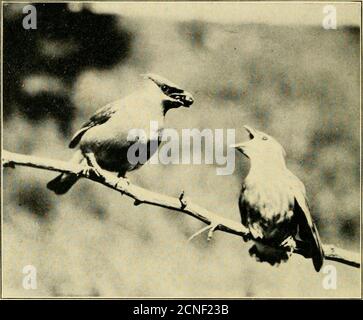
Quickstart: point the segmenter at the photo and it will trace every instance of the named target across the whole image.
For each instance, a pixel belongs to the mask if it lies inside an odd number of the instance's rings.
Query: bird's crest
[[[152,81],[157,85],[165,96],[164,103],[164,112],[172,108],[176,108],[181,106],[188,107],[193,104],[194,100],[193,96],[188,92],[184,90],[179,86],[167,79],[159,75],[152,73],[148,73],[146,74],[142,74],[143,77]]]

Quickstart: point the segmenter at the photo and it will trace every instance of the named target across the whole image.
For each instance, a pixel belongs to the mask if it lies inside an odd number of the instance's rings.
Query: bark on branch
[[[132,184],[128,180],[119,178],[108,172],[102,170],[101,177],[90,174],[86,174],[86,166],[72,164],[67,162],[14,153],[2,150],[2,166],[15,168],[15,165],[31,167],[53,171],[78,174],[83,177],[104,185],[134,199],[134,205],[147,204],[178,211],[191,216],[209,225],[196,233],[193,237],[203,232],[208,230],[208,241],[212,238],[214,232],[218,230],[239,236],[246,240],[250,238],[249,230],[240,223],[222,217],[194,203],[185,197],[184,192],[177,198],[157,193]],[[345,264],[353,267],[360,268],[360,254],[348,251],[337,247],[333,245],[323,245],[326,260],[330,260]],[[298,246],[293,252],[306,257],[310,254],[304,248]]]

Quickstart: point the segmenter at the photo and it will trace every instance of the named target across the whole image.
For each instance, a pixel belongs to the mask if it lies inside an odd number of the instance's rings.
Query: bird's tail
[[[303,241],[299,243],[299,249],[305,249],[308,253],[307,257],[311,257],[315,269],[318,273],[323,265],[324,259],[324,254],[321,240],[317,229],[315,224],[312,224],[310,229],[304,228],[304,224],[299,226],[299,236]]]
[[[57,194],[59,195],[64,194],[69,191],[72,186],[78,181],[79,177],[75,174],[66,174],[62,173],[52,180],[47,183],[47,188],[53,191]]]
[[[62,173],[47,183],[47,188],[51,190],[57,194],[60,195],[64,194],[69,191],[72,186],[78,181],[79,177],[77,174],[66,173]],[[84,159],[82,154],[80,150],[78,150],[70,161],[70,162],[79,163]]]

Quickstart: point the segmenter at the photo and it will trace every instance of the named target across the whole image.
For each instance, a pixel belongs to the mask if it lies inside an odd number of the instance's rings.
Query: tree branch
[[[74,173],[80,176],[94,181],[128,196],[134,200],[134,205],[147,204],[178,211],[191,216],[209,225],[202,229],[190,238],[208,230],[208,241],[212,238],[213,232],[218,230],[239,236],[246,240],[250,239],[250,234],[248,229],[239,223],[222,217],[198,205],[193,203],[185,197],[184,191],[180,194],[179,198],[175,198],[148,190],[132,184],[127,179],[119,178],[108,172],[102,170],[101,177],[92,174],[92,170],[84,170],[90,167],[82,165],[78,165],[67,162],[14,153],[2,150],[2,166],[15,168],[16,165],[36,168],[66,173]],[[323,245],[323,249],[325,254],[325,259],[334,261],[348,265],[353,267],[360,268],[360,254],[341,249],[331,245]],[[299,254],[305,257],[309,257],[309,252],[302,247],[298,246],[293,252]],[[91,175],[86,173],[91,171]]]

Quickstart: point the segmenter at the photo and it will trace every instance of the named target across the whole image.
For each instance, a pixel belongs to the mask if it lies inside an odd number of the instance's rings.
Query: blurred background
[[[167,126],[174,128],[236,128],[238,140],[247,139],[241,125],[248,124],[273,135],[286,149],[288,166],[306,185],[313,214],[324,242],[357,252],[360,246],[360,11],[359,4],[336,4],[338,24],[336,31],[322,29],[323,4],[197,4],[96,4],[37,4],[37,30],[25,30],[22,26],[24,4],[4,4],[3,27],[3,147],[10,151],[68,161],[73,152],[67,146],[71,135],[98,108],[135,90],[141,73],[154,72],[162,75],[194,94],[195,102],[191,109],[180,109],[167,114]],[[217,232],[210,243],[203,234],[188,245],[187,238],[204,225],[198,221],[180,213],[144,205],[135,207],[130,199],[97,184],[82,180],[66,195],[59,197],[47,190],[45,184],[55,173],[20,167],[15,170],[5,169],[3,179],[3,295],[8,297],[51,296],[184,297],[343,297],[360,296],[360,270],[327,261],[337,267],[337,290],[325,290],[322,285],[325,274],[315,272],[310,261],[294,254],[288,263],[275,267],[255,262],[248,254],[249,245],[233,235]],[[227,218],[240,221],[237,201],[241,184],[248,171],[248,161],[237,154],[237,168],[232,176],[217,176],[214,165],[147,165],[127,175],[134,184],[175,197],[184,189],[187,197]],[[27,264],[37,267],[38,290],[26,290],[22,287],[23,269]]]

